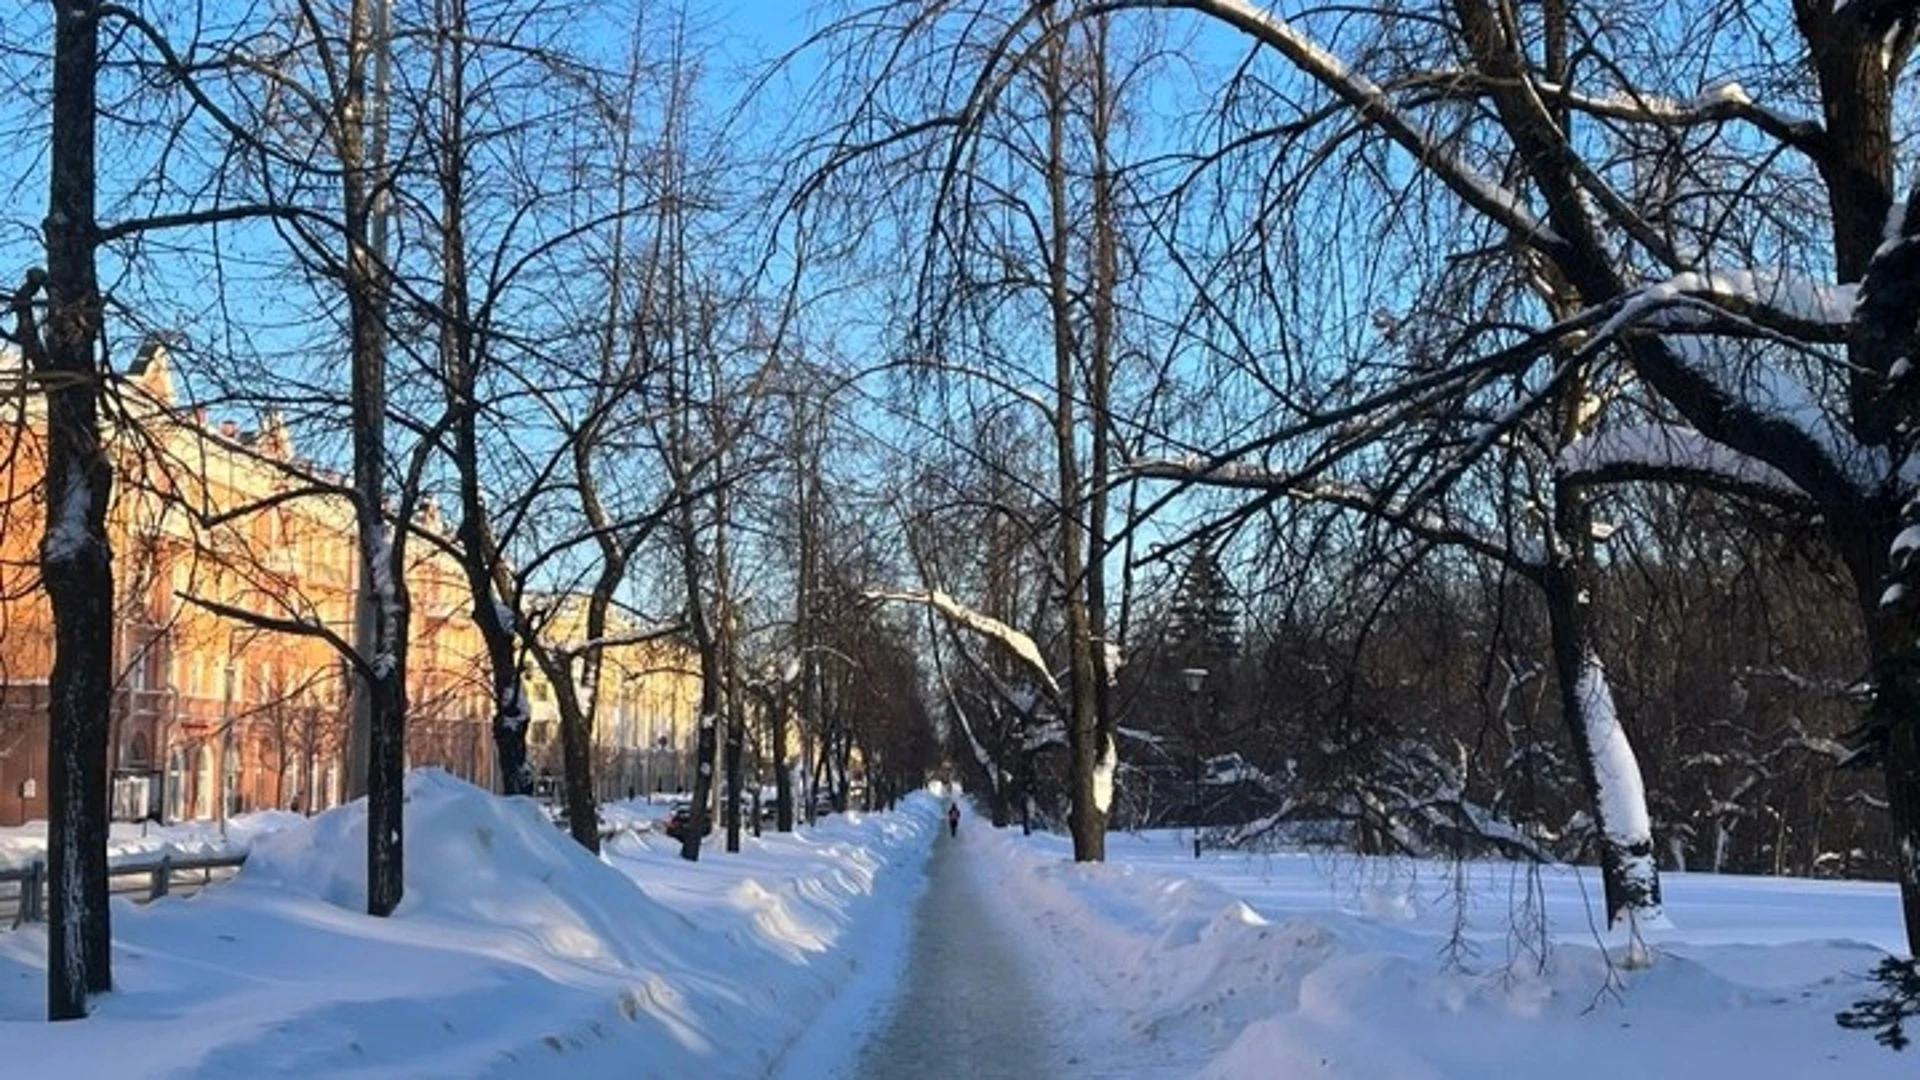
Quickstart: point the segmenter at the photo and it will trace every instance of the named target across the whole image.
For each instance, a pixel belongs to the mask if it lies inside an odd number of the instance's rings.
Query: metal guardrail
[[[152,860],[123,862],[109,869],[109,890],[113,895],[130,896],[142,904],[174,893],[190,893],[232,876],[245,861],[245,854],[205,856],[182,856],[164,855]],[[45,920],[47,864],[38,859],[23,868],[0,870],[0,926],[16,927]]]
[[[120,862],[109,869],[109,890],[112,895],[133,897],[137,903],[146,903],[168,895],[192,893],[217,882],[230,879],[245,862],[246,854],[202,856],[162,856],[153,860]],[[17,928],[24,924],[44,921],[46,898],[46,867],[43,860],[36,860],[23,868],[0,868],[0,928]],[[651,825],[617,826],[603,821],[599,825],[600,838],[604,841],[628,831],[646,831]],[[564,831],[564,819],[554,823]]]

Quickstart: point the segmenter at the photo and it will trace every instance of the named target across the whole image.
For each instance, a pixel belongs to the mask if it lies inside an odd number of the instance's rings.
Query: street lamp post
[[[1182,670],[1181,674],[1190,696],[1190,747],[1192,760],[1191,787],[1191,821],[1194,859],[1201,857],[1201,796],[1202,762],[1200,747],[1202,704],[1204,685],[1209,673],[1205,667],[1190,667]]]
[[[220,834],[223,838],[227,835],[229,784],[232,773],[233,734],[232,729],[234,721],[233,711],[236,675],[236,664],[232,654],[230,637],[229,657],[225,668],[222,715],[220,720],[221,746],[216,790],[218,799],[217,817]]]

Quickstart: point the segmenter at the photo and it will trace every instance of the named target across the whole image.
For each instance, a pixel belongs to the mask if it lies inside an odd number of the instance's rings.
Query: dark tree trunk
[[[351,43],[336,136],[347,252],[342,285],[347,295],[350,332],[351,453],[361,591],[355,646],[359,649],[355,709],[365,713],[366,747],[363,767],[358,746],[349,744],[349,778],[363,768],[368,798],[367,911],[376,917],[390,915],[403,897],[403,814],[407,699],[405,681],[409,605],[404,572],[405,532],[388,529],[384,301],[387,282],[377,232],[378,147],[367,143],[371,132],[378,142],[378,118],[369,117],[368,73],[377,49],[373,13],[366,0],[355,0],[350,15]]]
[[[101,382],[95,359],[102,328],[95,264],[95,119],[99,45],[96,4],[63,0],[54,4],[55,26],[49,204],[45,225],[47,314],[44,327],[35,327],[30,305],[43,277],[32,273],[15,304],[20,344],[47,386],[46,528],[41,547],[41,568],[54,622],[54,658],[49,687],[48,811],[48,1016],[53,1021],[86,1016],[86,994],[111,990],[111,940],[107,885],[107,764],[113,661],[113,578],[105,521],[113,477],[99,430]]]
[[[723,808],[726,850],[731,853],[739,852],[741,831],[740,804],[743,788],[744,725],[738,707],[728,709],[724,757],[725,781],[725,802]]]
[[[721,706],[717,674],[704,674],[710,667],[703,655],[703,677],[695,755],[696,767],[691,799],[689,828],[682,839],[681,856],[688,861],[698,861],[704,835],[710,825],[714,778],[713,765],[718,747],[718,711]]]
[[[1047,143],[1046,181],[1049,219],[1048,288],[1054,369],[1053,429],[1059,518],[1056,545],[1066,610],[1068,667],[1065,708],[1069,755],[1069,827],[1076,861],[1103,861],[1108,812],[1100,778],[1112,741],[1102,729],[1099,707],[1093,621],[1087,591],[1087,548],[1080,496],[1078,359],[1077,318],[1069,267],[1073,249],[1071,230],[1073,212],[1067,194],[1066,124],[1069,111],[1065,40],[1056,32],[1046,45]]]
[[[1920,495],[1911,494],[1897,517],[1889,512],[1846,533],[1834,523],[1835,539],[1846,553],[1867,626],[1875,693],[1864,731],[1868,749],[1877,752],[1884,772],[1909,954],[1920,957],[1920,552],[1908,545],[1895,552],[1896,536],[1920,526]],[[1850,346],[1854,359],[1876,371],[1890,371],[1896,361],[1920,355],[1920,184],[1907,198],[1899,231],[1872,261],[1866,273]],[[1920,386],[1910,377],[1894,381],[1887,394],[1903,433],[1893,461],[1911,460],[1920,429]]]
[[[494,713],[490,731],[495,747],[499,793],[511,796],[531,795],[534,788],[534,774],[527,752],[527,726],[529,719],[524,686],[515,654],[513,626],[505,621],[510,616],[494,595],[491,574],[484,569],[485,559],[474,556],[476,549],[469,539],[471,524],[477,520],[469,509],[460,531],[462,538],[462,559],[475,603],[474,618],[488,656]],[[462,476],[463,490],[468,481]]]
[[[491,732],[495,748],[499,790],[506,795],[527,795],[533,792],[534,776],[527,752],[528,708],[516,654],[515,617],[503,601],[502,562],[490,528],[480,480],[478,377],[482,359],[467,283],[465,220],[465,182],[469,167],[466,136],[466,39],[462,33],[449,33],[445,42],[442,119],[437,173],[442,202],[442,323],[440,333],[442,367],[453,412],[454,465],[457,473],[461,518],[458,533],[460,561],[473,602],[474,621],[488,658],[493,708]],[[466,4],[461,0],[444,12],[448,27],[466,27]]]
[[[695,776],[691,799],[689,827],[682,839],[681,857],[689,861],[698,861],[703,838],[710,825],[719,734],[717,728],[724,703],[723,671],[719,644],[701,589],[700,557],[690,506],[683,506],[680,541],[682,564],[688,591],[688,622],[701,663],[701,691],[695,754]]]
[[[394,660],[393,672],[371,680],[373,715],[369,760],[368,827],[368,913],[375,916],[388,916],[397,908],[404,894],[403,855],[403,825],[407,697],[399,673],[404,671],[405,643],[403,639],[389,644]]]
[[[596,797],[594,790],[592,761],[593,749],[592,723],[587,704],[572,685],[562,687],[556,682],[559,700],[563,765],[564,800],[570,836],[587,851],[598,853],[600,843]],[[597,689],[589,684],[587,691],[591,695]]]
[[[772,718],[773,763],[776,791],[776,825],[779,832],[788,833],[793,830],[792,784],[786,750],[786,744],[789,728],[787,691],[783,686],[775,695]]]

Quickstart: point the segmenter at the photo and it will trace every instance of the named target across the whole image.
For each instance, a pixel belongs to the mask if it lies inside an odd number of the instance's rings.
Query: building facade
[[[350,641],[359,569],[351,504],[326,488],[345,481],[298,459],[287,429],[270,415],[257,431],[208,421],[204,412],[178,405],[165,348],[148,346],[137,359],[121,396],[125,421],[115,426],[116,488],[108,525],[115,560],[117,669],[109,762],[115,818],[206,819],[268,807],[316,812],[342,800],[350,706],[346,663],[323,636],[265,630],[222,612],[237,609],[322,628]],[[51,617],[38,581],[37,550],[44,517],[38,397],[16,396],[0,403],[7,413],[0,437],[0,826],[45,817],[47,681],[51,660]],[[494,786],[490,684],[464,573],[446,550],[418,537],[408,545],[410,601],[408,763],[438,766],[481,785]],[[610,762],[633,756],[658,729],[673,747],[691,737],[691,708],[675,713],[681,679],[639,677],[619,683],[597,732]],[[437,536],[441,524],[430,505],[416,524]],[[643,702],[659,711],[631,725]]]

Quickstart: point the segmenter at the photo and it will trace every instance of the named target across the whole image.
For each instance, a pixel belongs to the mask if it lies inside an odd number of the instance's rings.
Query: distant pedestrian
[[[957,837],[957,831],[961,816],[956,802],[950,802],[947,812],[947,820],[950,832],[950,837]]]

